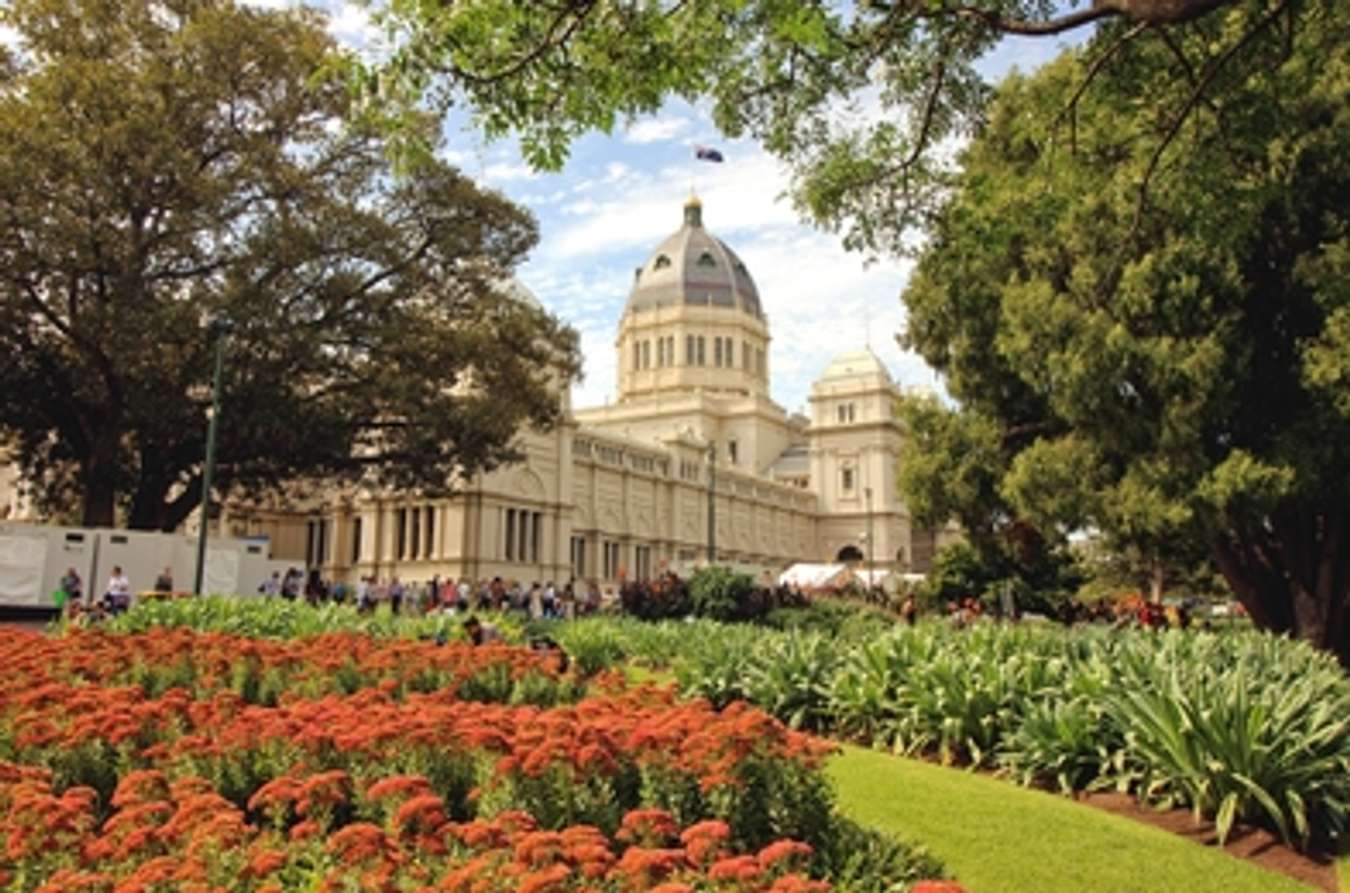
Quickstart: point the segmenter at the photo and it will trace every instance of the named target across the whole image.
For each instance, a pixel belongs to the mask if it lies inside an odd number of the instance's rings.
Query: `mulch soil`
[[[1338,893],[1339,889],[1336,864],[1333,859],[1324,855],[1302,853],[1286,845],[1275,835],[1263,829],[1235,824],[1231,830],[1223,849],[1232,856],[1248,860],[1268,870],[1283,874],[1326,893]],[[1074,798],[1078,802],[1157,827],[1203,845],[1218,846],[1213,822],[1197,821],[1190,809],[1176,809],[1161,811],[1143,805],[1130,795],[1110,792],[1077,793]]]

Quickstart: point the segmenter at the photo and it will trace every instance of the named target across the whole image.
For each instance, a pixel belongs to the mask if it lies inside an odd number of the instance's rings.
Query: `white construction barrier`
[[[113,567],[120,567],[129,580],[133,593],[151,590],[160,574],[168,567],[175,591],[191,591],[195,581],[197,539],[175,534],[140,531],[59,527],[18,522],[0,522],[0,607],[55,608],[52,595],[71,568],[81,577],[85,599],[99,599],[106,592]],[[268,542],[264,539],[210,538],[207,547],[203,591],[210,594],[256,595],[260,584],[275,570],[284,571],[295,563],[271,560]]]

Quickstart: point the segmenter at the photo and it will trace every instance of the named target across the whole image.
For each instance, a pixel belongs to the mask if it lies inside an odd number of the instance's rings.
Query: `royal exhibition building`
[[[268,538],[273,558],[303,563],[331,580],[398,577],[406,581],[453,578],[616,582],[648,578],[669,569],[684,573],[707,561],[711,546],[717,560],[761,574],[801,562],[864,562],[878,572],[923,572],[950,532],[914,526],[896,486],[903,435],[894,407],[900,390],[878,357],[866,347],[823,361],[810,393],[810,418],[785,412],[770,394],[768,298],[761,298],[751,272],[733,250],[704,227],[700,200],[692,197],[684,206],[682,223],[634,272],[631,291],[617,328],[618,378],[616,400],[602,407],[572,408],[568,387],[560,390],[568,406],[562,424],[549,433],[522,432],[523,462],[477,476],[441,499],[352,487],[261,505],[227,501],[219,515],[222,536]],[[1,510],[13,521],[25,514],[12,471],[0,475]],[[525,288],[515,286],[521,300],[536,301]]]

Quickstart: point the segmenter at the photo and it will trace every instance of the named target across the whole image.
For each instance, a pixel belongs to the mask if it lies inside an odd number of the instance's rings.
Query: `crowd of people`
[[[517,611],[535,619],[568,619],[598,612],[605,598],[597,582],[571,580],[560,586],[551,581],[535,581],[527,586],[519,581],[496,577],[474,581],[466,577],[442,580],[438,576],[424,582],[404,582],[397,575],[384,579],[363,576],[354,584],[327,581],[314,569],[307,576],[294,567],[285,573],[275,572],[258,586],[258,592],[264,596],[291,599],[303,598],[311,603],[333,602],[354,604],[361,611],[372,611],[383,603],[395,614],[422,614],[436,611],[464,614],[474,611]]]

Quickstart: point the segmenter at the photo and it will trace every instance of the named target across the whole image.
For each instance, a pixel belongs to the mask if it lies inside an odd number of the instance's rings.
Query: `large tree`
[[[227,352],[218,473],[220,492],[274,487],[297,476],[343,478],[373,470],[379,479],[431,488],[514,457],[513,440],[522,425],[549,426],[560,417],[556,381],[577,371],[575,333],[507,288],[510,271],[537,240],[531,215],[435,161],[399,179],[389,174],[384,136],[343,123],[348,91],[319,73],[346,65],[312,12],[262,10],[214,0],[13,0],[0,13],[20,42],[0,60],[0,440],[10,442],[43,498],[81,503],[84,524],[111,525],[120,510],[134,528],[172,529],[198,504],[216,324],[224,325]]]
[[[908,343],[944,374],[955,408],[928,407],[929,419],[914,428],[914,491],[937,513],[959,509],[999,521],[1028,519],[1044,532],[1090,529],[1163,562],[1202,546],[1259,625],[1308,639],[1350,665],[1350,423],[1347,400],[1346,322],[1350,299],[1350,10],[1323,8],[1296,31],[1263,35],[1249,46],[1258,65],[1175,133],[1176,151],[1161,160],[1152,138],[1159,126],[1155,100],[1175,60],[1168,48],[1140,43],[1119,55],[1114,74],[1077,99],[1075,127],[1057,126],[1054,112],[1073,100],[1096,48],[1068,55],[1032,77],[1012,77],[1001,87],[986,124],[962,156],[963,173],[935,222],[906,297]]]
[[[1248,45],[1264,33],[1293,33],[1313,10],[1332,7],[1336,0],[1095,0],[1065,4],[1039,0],[857,0],[478,0],[472,3],[427,3],[414,0],[373,0],[394,49],[380,63],[361,70],[357,82],[371,113],[407,145],[415,145],[422,108],[468,112],[490,137],[518,134],[526,157],[541,168],[561,165],[571,140],[590,129],[610,130],[621,120],[656,111],[669,96],[709,100],[717,126],[731,136],[751,135],[793,169],[796,205],[814,223],[843,232],[849,246],[875,252],[905,251],[938,202],[951,170],[951,140],[964,138],[981,125],[990,89],[977,63],[1005,38],[1086,40],[1093,32],[1111,35],[1096,45],[1084,82],[1111,68],[1123,48],[1141,43],[1167,54],[1167,83],[1150,101],[1165,125],[1147,136],[1157,148],[1171,143],[1171,123],[1187,119],[1253,68]],[[1054,119],[1065,109],[1046,109],[1042,113]]]

